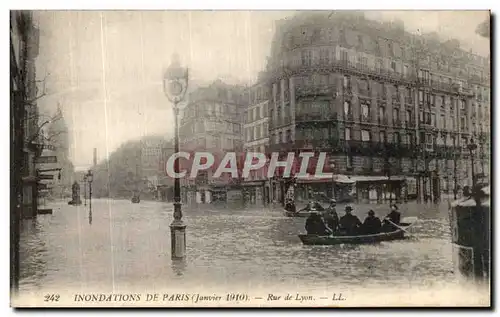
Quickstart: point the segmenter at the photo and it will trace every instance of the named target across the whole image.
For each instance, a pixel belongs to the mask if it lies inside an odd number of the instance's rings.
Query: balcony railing
[[[388,119],[384,117],[385,118],[378,118],[378,123],[381,125],[388,125]]]
[[[332,95],[338,92],[337,86],[333,85],[301,85],[296,87],[295,94],[296,97],[305,97],[321,95]]]
[[[344,140],[330,138],[319,140],[297,140],[293,143],[289,143],[273,144],[267,147],[266,151],[273,152],[287,152],[299,150],[304,150],[325,151],[337,153],[349,153],[352,155],[356,155],[378,157],[396,157],[443,158],[452,159],[458,156],[464,157],[465,153],[460,152],[461,148],[457,147],[442,145],[422,144],[418,145],[398,143],[392,143],[372,141]]]
[[[291,65],[283,67],[281,65],[273,67],[274,76],[279,76],[283,73],[290,75],[294,73],[300,73],[306,71],[313,71],[317,69],[335,71],[336,68],[340,68],[347,71],[351,71],[355,73],[362,73],[377,77],[382,77],[396,81],[412,81],[416,79],[413,73],[403,74],[392,70],[382,69],[378,67],[371,67],[367,65],[359,63],[353,63],[347,60],[340,60],[324,60],[323,62],[307,65]]]
[[[295,117],[295,121],[298,122],[319,121],[330,121],[338,119],[337,114],[335,113],[320,114],[308,113],[297,113]]]
[[[406,121],[406,127],[411,128],[417,127],[416,126],[416,122],[412,120],[410,121]]]
[[[344,112],[344,119],[345,121],[354,122],[354,117],[352,113],[345,114]]]
[[[372,121],[371,117],[368,115],[360,115],[360,122],[369,123]]]

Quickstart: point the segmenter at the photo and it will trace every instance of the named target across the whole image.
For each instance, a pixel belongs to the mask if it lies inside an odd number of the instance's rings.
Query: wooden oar
[[[385,220],[397,228],[405,232],[410,235],[414,235],[412,234],[404,228],[396,224],[390,220],[386,218]]]

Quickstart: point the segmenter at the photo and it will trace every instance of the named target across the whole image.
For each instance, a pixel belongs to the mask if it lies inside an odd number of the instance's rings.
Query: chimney
[[[93,150],[93,166],[94,168],[97,164],[97,150],[95,147]]]

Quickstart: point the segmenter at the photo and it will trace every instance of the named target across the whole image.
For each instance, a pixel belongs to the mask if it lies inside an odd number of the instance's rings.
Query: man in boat
[[[400,223],[401,215],[396,204],[391,205],[391,212],[384,218],[383,231],[387,232],[396,230]]]
[[[380,233],[381,227],[382,225],[381,220],[377,217],[375,217],[375,214],[373,210],[368,211],[368,215],[365,219],[362,226],[363,230],[364,233],[369,234],[376,234]]]
[[[305,228],[307,232],[308,235],[329,235],[333,233],[333,232],[325,223],[323,219],[320,214],[316,211],[312,211],[306,221]]]
[[[362,224],[360,220],[357,216],[351,214],[353,209],[352,206],[347,205],[345,208],[345,215],[341,217],[339,223],[339,227],[340,231],[341,231],[348,235],[354,235],[358,233],[359,229]]]
[[[334,232],[337,231],[338,226],[339,222],[339,218],[338,215],[336,211],[336,200],[331,198],[329,207],[327,208],[323,214],[323,218],[328,227],[334,231]]]

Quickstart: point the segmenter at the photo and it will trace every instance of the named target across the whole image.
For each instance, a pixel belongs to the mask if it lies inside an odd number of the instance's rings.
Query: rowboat
[[[284,215],[287,217],[293,217],[308,218],[311,213],[316,212],[314,213],[323,212],[321,211],[312,210],[310,211],[297,211],[299,212],[284,211]]]
[[[347,236],[335,236],[331,235],[329,236],[307,235],[298,235],[304,245],[328,245],[351,244],[367,244],[380,242],[385,241],[403,240],[408,238],[405,235],[405,231],[401,229],[396,230],[396,231],[365,235]]]

